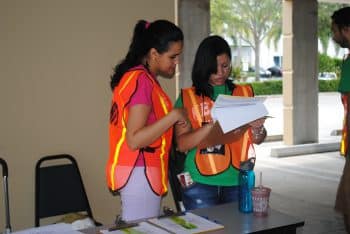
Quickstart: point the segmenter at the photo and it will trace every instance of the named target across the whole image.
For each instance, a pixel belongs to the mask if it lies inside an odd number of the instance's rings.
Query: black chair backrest
[[[0,165],[2,166],[3,180],[4,196],[5,214],[5,219],[6,217],[5,224],[5,229],[4,233],[10,233],[11,231],[10,218],[9,201],[8,182],[8,167],[6,162],[4,159],[0,158]]]
[[[92,213],[86,192],[83,183],[81,175],[76,160],[70,155],[62,154],[60,155],[56,155],[46,156],[42,158],[37,162],[35,172],[35,225],[36,227],[40,226],[40,219],[58,215],[61,215],[76,212],[81,212],[85,211],[89,217],[93,219]],[[49,161],[55,162],[62,159],[66,159],[70,161],[70,163],[58,164],[46,166],[42,166],[42,163]]]
[[[6,161],[4,159],[0,158],[0,163],[2,167],[3,178],[4,177],[8,177],[8,167]]]
[[[169,161],[168,172],[169,182],[171,189],[174,201],[177,211],[178,212],[183,212],[184,208],[182,204],[182,191],[181,185],[177,177],[177,175],[183,171],[184,162],[187,154],[176,151],[176,148],[174,143],[173,145],[170,152]]]

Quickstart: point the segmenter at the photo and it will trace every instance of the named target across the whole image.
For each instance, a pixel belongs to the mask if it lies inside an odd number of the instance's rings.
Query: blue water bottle
[[[244,213],[251,213],[253,210],[252,192],[251,192],[255,185],[255,175],[253,170],[240,170],[239,177],[240,188],[239,193],[239,210]]]

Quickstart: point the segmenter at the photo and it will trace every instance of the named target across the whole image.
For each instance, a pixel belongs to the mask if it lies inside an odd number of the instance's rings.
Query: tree
[[[318,10],[318,37],[320,41],[322,48],[322,50],[323,54],[327,54],[329,43],[331,39],[331,32],[330,28],[331,22],[331,16],[335,10],[339,9],[346,6],[349,6],[349,4],[343,4],[325,3],[321,2],[323,3],[319,3]],[[339,50],[339,46],[335,43],[335,47],[338,52]]]
[[[218,8],[222,11],[224,11],[224,15],[222,16],[213,12],[211,16],[215,23],[213,28],[214,33],[220,33],[220,31],[215,31],[221,28],[225,28],[225,24],[229,30],[226,31],[230,36],[246,42],[251,46],[255,53],[255,71],[260,71],[260,46],[263,40],[267,37],[271,39],[275,39],[277,34],[279,38],[278,32],[282,32],[277,28],[281,28],[281,0],[265,0],[261,1],[257,0],[212,0],[213,11]],[[223,26],[220,27],[218,22],[220,17],[229,21],[222,21]],[[256,80],[259,80],[259,72],[256,72]],[[231,16],[227,16],[227,11],[231,12]],[[218,7],[219,6],[225,6],[225,8]]]
[[[233,40],[232,41],[234,46],[237,46],[238,54],[238,61],[234,61],[236,64],[236,66],[240,66],[240,48],[238,44],[237,38],[237,34],[239,33],[236,29],[232,24],[232,22],[236,22],[235,21],[234,15],[232,13],[232,6],[230,5],[230,1],[226,0],[213,0],[211,1],[210,10],[211,18],[210,23],[211,31],[216,34],[220,35],[224,35],[228,37]]]
[[[215,32],[217,34],[227,34],[227,26],[233,19],[233,15],[231,11],[230,1],[226,0],[212,0],[211,3],[210,8],[210,12],[211,18],[210,23],[211,31]]]

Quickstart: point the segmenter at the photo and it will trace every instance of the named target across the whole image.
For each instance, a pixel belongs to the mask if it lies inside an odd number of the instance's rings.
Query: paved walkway
[[[257,154],[257,158],[255,170],[256,174],[256,182],[259,183],[259,173],[262,172],[262,184],[271,188],[272,192],[270,200],[271,207],[285,213],[305,219],[305,226],[297,231],[298,234],[340,234],[345,233],[343,224],[342,217],[333,210],[335,197],[338,184],[344,163],[344,158],[340,157],[338,151],[313,154],[302,154],[297,156],[277,158],[271,156],[271,150],[279,147],[283,147],[283,142],[278,141],[274,142],[266,142],[256,147]],[[320,143],[327,142],[339,143],[340,136],[330,136],[333,130],[341,128],[342,108],[340,102],[339,94],[335,93],[320,93],[319,98],[319,139]],[[283,124],[283,115],[282,98],[279,96],[272,96],[267,98],[265,103],[269,111],[275,118],[267,120],[266,125],[268,133],[277,135],[282,134]]]

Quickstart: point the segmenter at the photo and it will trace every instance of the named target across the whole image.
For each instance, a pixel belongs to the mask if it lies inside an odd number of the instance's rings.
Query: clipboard
[[[239,139],[245,131],[245,130],[249,128],[248,124],[243,130],[242,128],[239,130],[234,129],[226,133],[224,133],[218,121],[215,121],[214,125],[211,130],[210,132],[205,138],[198,146],[198,148],[206,148],[212,146],[214,146],[220,144],[226,144],[234,142],[234,141]]]
[[[264,102],[266,98],[258,97],[241,97],[225,95],[219,95],[213,106],[211,110],[211,114],[213,118],[219,122],[222,130],[225,134],[231,131],[247,124],[255,120],[268,116],[268,112],[263,102]]]

